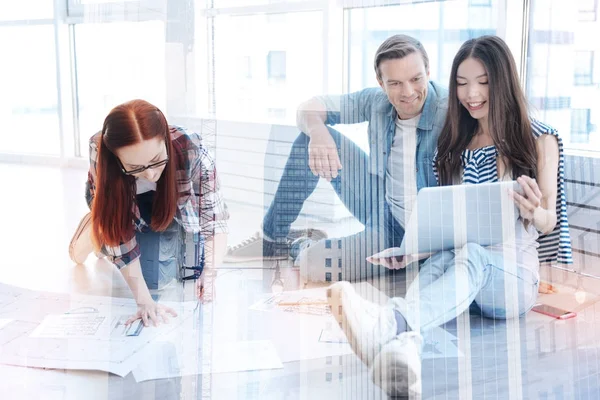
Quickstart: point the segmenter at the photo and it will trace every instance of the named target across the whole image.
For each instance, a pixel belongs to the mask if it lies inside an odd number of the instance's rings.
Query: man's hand
[[[313,174],[324,178],[330,181],[338,176],[338,172],[342,167],[336,144],[331,135],[326,129],[325,131],[313,132],[310,137],[309,148],[309,166]]]

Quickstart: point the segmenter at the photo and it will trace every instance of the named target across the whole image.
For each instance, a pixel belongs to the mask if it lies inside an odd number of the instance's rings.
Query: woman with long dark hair
[[[516,65],[508,47],[499,37],[484,36],[464,43],[454,59],[450,76],[448,113],[439,138],[434,167],[440,185],[470,184],[516,180],[523,190],[522,194],[510,192],[519,211],[515,224],[514,240],[498,245],[484,247],[476,243],[468,243],[464,247],[431,255],[421,266],[418,276],[409,288],[405,298],[393,298],[385,308],[375,305],[357,295],[346,281],[330,287],[330,302],[338,320],[343,325],[355,352],[371,367],[374,381],[389,393],[395,395],[420,393],[420,361],[421,333],[450,321],[469,309],[487,318],[500,319],[517,318],[526,314],[537,301],[540,263],[572,263],[566,209],[562,144],[556,130],[530,117],[524,93],[519,83]],[[392,269],[402,268],[421,256],[401,259],[371,259],[373,263],[380,264]]]
[[[73,262],[82,263],[92,251],[103,254],[119,268],[132,291],[138,306],[138,313],[129,320],[142,319],[146,326],[150,320],[153,324],[167,321],[167,314],[176,315],[173,309],[154,302],[141,272],[140,249],[136,239],[136,232],[163,232],[172,224],[178,224],[187,232],[202,235],[197,245],[214,248],[214,259],[194,260],[194,266],[202,262],[206,264],[204,272],[218,262],[225,252],[227,209],[219,193],[219,186],[213,159],[202,145],[201,137],[181,127],[169,125],[163,113],[155,106],[143,100],[133,100],[114,107],[105,119],[102,130],[90,138],[90,166],[86,188],[86,199],[91,210],[82,220],[71,242],[69,253]],[[202,298],[204,273],[197,280],[197,294]],[[197,256],[204,251],[196,248]]]

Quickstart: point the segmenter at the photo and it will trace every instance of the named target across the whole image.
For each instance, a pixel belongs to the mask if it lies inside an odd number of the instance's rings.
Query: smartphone
[[[537,312],[562,320],[572,318],[578,315],[574,312],[565,310],[555,307],[543,304],[537,304],[531,309],[536,312]]]

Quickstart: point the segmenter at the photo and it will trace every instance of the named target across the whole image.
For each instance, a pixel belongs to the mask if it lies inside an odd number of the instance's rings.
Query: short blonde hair
[[[381,73],[379,67],[383,61],[393,59],[401,59],[412,53],[419,52],[422,57],[426,71],[429,72],[429,59],[427,53],[420,41],[410,36],[402,34],[397,34],[386,39],[379,47],[375,55],[374,66],[378,80],[381,80]]]

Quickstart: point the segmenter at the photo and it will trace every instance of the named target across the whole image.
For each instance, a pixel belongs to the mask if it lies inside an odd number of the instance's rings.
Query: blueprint
[[[125,377],[136,366],[146,346],[163,336],[175,334],[182,329],[184,322],[193,318],[196,302],[172,303],[164,303],[176,310],[179,316],[170,318],[170,323],[142,329],[138,336],[128,336],[124,334],[122,323],[125,317],[135,313],[137,307],[132,299],[128,299],[43,292],[36,292],[7,285],[0,284],[0,332],[0,363],[22,366],[59,369],[103,370]]]

